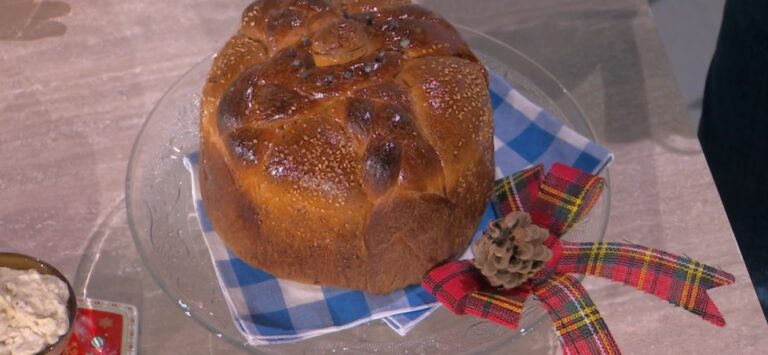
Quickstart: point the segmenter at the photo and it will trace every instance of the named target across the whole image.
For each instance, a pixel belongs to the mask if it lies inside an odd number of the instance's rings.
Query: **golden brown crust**
[[[452,26],[431,12],[402,0],[359,1],[347,0],[259,0],[244,10],[240,31],[230,39],[215,59],[201,101],[201,185],[204,203],[217,233],[232,251],[246,262],[282,278],[376,292],[387,292],[419,281],[428,268],[463,251],[489,198],[493,176],[492,124],[485,71]]]

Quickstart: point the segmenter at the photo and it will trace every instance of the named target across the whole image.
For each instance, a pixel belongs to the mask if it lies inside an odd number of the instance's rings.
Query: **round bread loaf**
[[[427,270],[444,260],[458,256],[466,248],[490,196],[494,174],[492,124],[486,72],[453,27],[434,13],[401,0],[359,1],[345,0],[264,0],[253,3],[244,12],[240,29],[216,56],[203,91],[200,130],[201,165],[200,182],[204,204],[214,228],[230,250],[247,263],[276,276],[300,282],[366,290],[378,294],[419,282]]]

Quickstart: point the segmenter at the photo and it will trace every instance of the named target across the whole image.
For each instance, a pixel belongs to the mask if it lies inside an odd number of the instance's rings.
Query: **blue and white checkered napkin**
[[[191,173],[195,209],[227,303],[237,326],[247,340],[254,345],[294,341],[334,332],[376,319],[382,319],[399,334],[404,335],[438,306],[435,299],[417,284],[385,295],[374,295],[360,291],[308,285],[276,278],[258,269],[252,268],[229,252],[213,230],[202,205],[197,178],[198,162],[197,152],[185,156],[184,164]],[[596,173],[610,162],[612,155],[604,148],[595,144],[566,126],[522,96],[497,75],[490,73],[490,86],[495,132],[494,142],[497,178],[511,174],[534,164],[543,163],[547,169],[555,161]],[[485,226],[494,216],[490,206],[486,210],[479,226]],[[475,238],[483,228],[479,227]]]

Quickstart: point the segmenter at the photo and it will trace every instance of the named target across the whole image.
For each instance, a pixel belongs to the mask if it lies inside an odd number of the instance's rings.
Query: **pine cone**
[[[552,255],[551,250],[543,244],[548,234],[546,230],[531,223],[530,216],[524,212],[513,212],[504,218],[491,222],[483,235],[472,247],[475,257],[474,264],[488,280],[492,286],[510,289],[517,287],[526,281],[542,268]]]

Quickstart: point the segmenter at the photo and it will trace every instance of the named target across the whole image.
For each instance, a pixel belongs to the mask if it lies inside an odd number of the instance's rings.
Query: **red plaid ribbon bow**
[[[549,230],[550,234],[545,243],[554,254],[544,268],[531,280],[513,290],[502,290],[491,287],[469,260],[448,262],[430,271],[422,281],[422,286],[455,314],[471,314],[515,329],[525,301],[532,292],[552,317],[564,354],[620,354],[619,350],[599,312],[578,280],[568,274],[580,274],[605,277],[637,288],[687,310],[718,326],[724,326],[725,322],[714,303],[706,293],[708,289],[733,283],[733,275],[683,256],[637,245],[605,242],[577,243],[558,240],[588,212],[598,199],[604,185],[603,179],[560,164],[555,164],[545,177],[541,165],[530,168],[495,182],[492,204],[498,218],[515,211],[529,212],[534,224]]]

